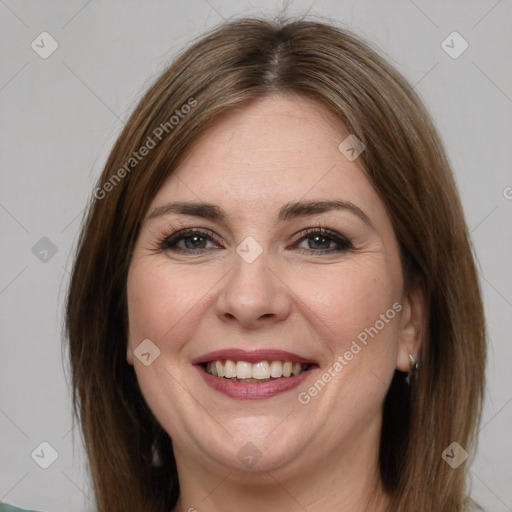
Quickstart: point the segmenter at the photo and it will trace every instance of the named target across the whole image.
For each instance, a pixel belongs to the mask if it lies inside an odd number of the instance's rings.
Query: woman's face
[[[195,145],[192,151],[157,193],[142,225],[128,276],[129,339],[127,360],[134,366],[140,387],[154,415],[172,438],[177,461],[193,460],[203,468],[239,470],[281,470],[284,474],[353,455],[375,448],[380,430],[382,404],[395,369],[408,370],[407,352],[412,343],[409,300],[404,294],[398,244],[384,206],[349,147],[344,153],[337,148],[349,134],[324,106],[298,96],[271,96],[252,102],[223,116]]]

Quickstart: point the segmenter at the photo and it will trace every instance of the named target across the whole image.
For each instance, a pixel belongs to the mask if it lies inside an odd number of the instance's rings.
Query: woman
[[[245,19],[224,23],[190,47],[159,77],[140,102],[114,146],[95,192],[80,239],[69,291],[66,319],[77,414],[81,421],[99,511],[221,511],[241,510],[432,511],[455,512],[476,508],[466,493],[467,454],[473,452],[483,393],[485,358],[485,330],[480,292],[463,213],[442,144],[423,105],[405,79],[366,44],[346,31],[321,23],[306,21],[284,22]]]

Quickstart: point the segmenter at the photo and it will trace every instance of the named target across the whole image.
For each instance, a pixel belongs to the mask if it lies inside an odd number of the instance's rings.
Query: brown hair
[[[418,379],[411,388],[403,385],[403,374],[397,371],[385,401],[380,454],[381,479],[392,497],[392,512],[427,511],[460,512],[473,503],[466,496],[466,464],[454,470],[442,459],[442,453],[454,440],[471,453],[481,412],[486,354],[484,317],[476,269],[460,202],[443,146],[420,99],[405,79],[367,44],[347,31],[318,21],[270,21],[259,19],[243,19],[227,22],[212,30],[180,55],[151,86],[134,111],[113,148],[92,199],[80,237],[68,295],[66,323],[74,394],[74,404],[82,429],[100,512],[167,511],[174,507],[180,491],[171,439],[156,421],[141,395],[133,368],[126,361],[127,327],[126,282],[132,252],[142,220],[155,194],[201,133],[222,113],[251,99],[274,93],[296,93],[320,102],[333,112],[367,147],[361,157],[366,173],[385,204],[402,251],[406,276],[419,280],[425,294],[428,313],[423,340],[421,365]],[[163,464],[154,464],[155,453]]]

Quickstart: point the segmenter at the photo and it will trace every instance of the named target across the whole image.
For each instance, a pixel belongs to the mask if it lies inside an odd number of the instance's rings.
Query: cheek
[[[382,265],[347,265],[331,271],[309,273],[305,272],[296,278],[294,290],[310,312],[309,316],[322,334],[322,339],[333,356],[343,354],[350,349],[354,340],[358,343],[366,356],[353,359],[381,362],[385,365],[394,364],[393,358],[395,354],[398,338],[400,299],[400,290],[396,283],[400,283],[400,279]]]
[[[161,350],[159,357],[148,366],[139,363],[136,358],[132,357],[139,387],[150,409],[172,437],[178,438],[186,426],[187,414],[176,414],[174,409],[169,407],[169,403],[173,403],[178,410],[194,410],[195,406],[192,395],[183,392],[183,385],[177,384],[184,381],[182,372],[185,367],[177,356],[194,332],[202,315],[202,300],[214,284],[199,278],[197,272],[182,272],[170,268],[167,262],[154,265],[142,256],[133,263],[128,275],[127,284],[127,295],[129,322],[129,351],[133,351],[142,340],[149,339]]]
[[[372,257],[363,261],[352,261],[328,271],[324,269],[315,275],[304,273],[296,279],[295,290],[297,294],[308,307],[308,317],[323,344],[323,351],[331,354],[331,360],[320,373],[317,380],[300,389],[299,402],[306,405],[310,404],[321,412],[327,410],[330,417],[335,419],[332,426],[327,429],[325,443],[332,443],[332,438],[340,439],[349,432],[359,431],[369,425],[378,415],[396,367],[400,313],[401,287],[400,274],[396,275],[393,268],[376,258]]]
[[[164,265],[153,267],[139,263],[132,266],[128,276],[127,289],[129,324],[129,336],[131,345],[142,339],[149,338],[159,344],[168,337],[169,331],[175,328],[182,329],[187,323],[189,314],[197,307],[204,292],[199,281],[179,272],[169,272]]]

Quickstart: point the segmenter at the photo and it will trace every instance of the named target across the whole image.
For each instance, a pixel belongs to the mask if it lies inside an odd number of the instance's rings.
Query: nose
[[[284,320],[290,314],[290,297],[287,286],[279,279],[276,270],[270,269],[265,252],[250,264],[236,255],[233,268],[223,281],[223,287],[219,294],[216,305],[216,313],[222,321],[237,324],[240,328],[254,329]]]

